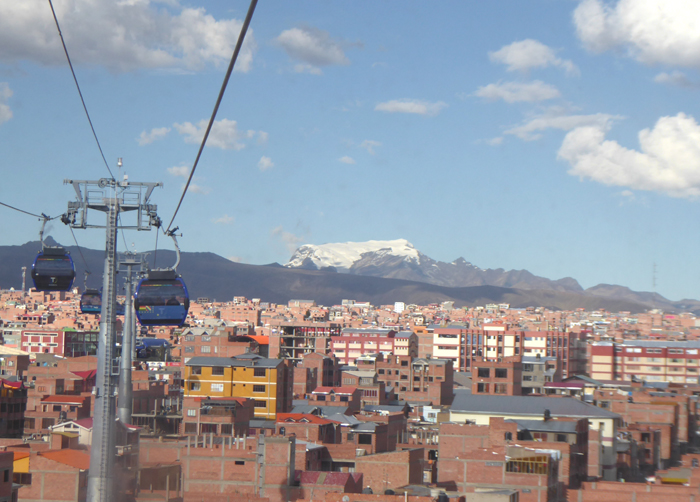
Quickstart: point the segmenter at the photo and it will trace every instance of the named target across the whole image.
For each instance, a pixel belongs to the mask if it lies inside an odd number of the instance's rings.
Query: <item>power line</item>
[[[240,33],[224,80],[208,125],[194,163],[181,197],[171,220],[165,231],[167,233],[170,229],[179,210],[192,179],[207,140],[212,127],[229,80],[240,50],[255,9],[258,0],[251,0],[249,8]]]
[[[87,109],[86,104],[81,91],[64,39],[60,27],[52,2],[52,0],[48,0],[62,44],[64,51],[81,100],[85,112],[93,134],[95,140],[106,167],[112,180],[114,176],[107,162],[96,133]]]

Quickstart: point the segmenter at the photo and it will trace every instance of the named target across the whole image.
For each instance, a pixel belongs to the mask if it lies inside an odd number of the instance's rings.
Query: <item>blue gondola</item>
[[[75,269],[73,261],[69,253],[60,247],[45,247],[42,251],[38,253],[32,266],[31,276],[35,287],[38,291],[70,291],[75,277]]]
[[[137,338],[135,347],[134,348],[137,354],[137,359],[147,359],[158,354],[159,351],[168,351],[170,348],[170,343],[166,340],[154,338]]]
[[[147,277],[139,282],[134,295],[134,306],[138,320],[142,326],[182,326],[186,319],[189,307],[189,295],[184,282],[173,269],[159,270],[150,271]]]
[[[95,289],[88,289],[81,295],[80,304],[80,308],[82,313],[94,314],[100,314],[102,301],[101,300],[101,295],[99,291]]]

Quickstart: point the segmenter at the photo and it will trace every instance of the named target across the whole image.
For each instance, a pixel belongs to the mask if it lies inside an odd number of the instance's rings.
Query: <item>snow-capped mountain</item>
[[[411,280],[452,287],[462,287],[487,285],[525,289],[539,289],[560,291],[581,292],[582,288],[575,279],[565,278],[554,281],[536,276],[525,270],[482,269],[461,258],[449,263],[437,261],[418,251],[411,243],[404,239],[397,240],[337,243],[318,245],[307,244],[297,249],[285,267],[311,270],[332,269],[338,272],[358,275]]]

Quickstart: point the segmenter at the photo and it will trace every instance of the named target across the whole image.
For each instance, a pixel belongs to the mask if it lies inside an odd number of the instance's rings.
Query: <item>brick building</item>
[[[341,324],[332,322],[287,321],[272,319],[269,325],[264,328],[269,337],[269,357],[286,359],[291,360],[293,366],[302,361],[304,355],[316,352],[324,355],[329,354],[331,337],[339,336],[341,329]]]
[[[292,372],[284,360],[264,358],[253,353],[232,358],[218,357],[192,357],[185,365],[184,378],[185,386],[184,397],[248,398],[253,400],[256,418],[274,420],[278,412],[286,412],[291,411],[293,386]]]
[[[700,341],[653,341],[631,340],[622,343],[608,342],[600,342],[591,344],[591,362],[590,373],[591,377],[600,380],[620,380],[624,381],[641,380],[652,382],[669,382],[691,384],[699,384],[700,360]]]
[[[331,340],[331,351],[341,364],[354,364],[356,359],[362,356],[381,353],[385,355],[392,355],[417,357],[418,351],[418,338],[413,332],[399,332],[389,329],[345,328],[340,335]]]
[[[254,403],[252,399],[238,398],[231,397],[227,398],[185,397],[183,401],[183,418],[180,427],[180,434],[187,435],[195,435],[212,434],[224,436],[233,436],[237,437],[247,435],[251,419],[254,419]]]

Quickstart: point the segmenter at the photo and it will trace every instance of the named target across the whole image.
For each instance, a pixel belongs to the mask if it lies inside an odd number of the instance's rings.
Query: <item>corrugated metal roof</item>
[[[524,415],[543,416],[545,410],[549,410],[552,417],[560,416],[569,417],[620,418],[620,415],[608,411],[572,398],[566,397],[510,396],[474,395],[470,393],[466,393],[461,389],[455,389],[453,403],[450,408],[450,412],[461,412],[481,414]]]

